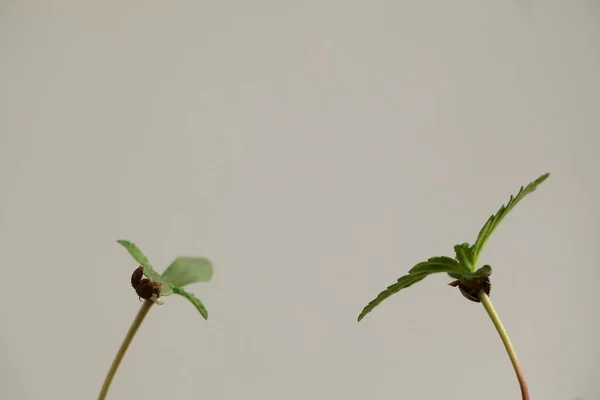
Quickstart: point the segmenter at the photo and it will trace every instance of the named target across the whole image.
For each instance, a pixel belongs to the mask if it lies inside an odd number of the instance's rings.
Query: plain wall
[[[505,350],[482,306],[465,300],[444,275],[436,275],[390,298],[358,324],[356,319],[363,306],[415,264],[433,255],[453,255],[453,244],[474,240],[484,221],[524,185],[547,171],[552,176],[504,220],[486,247],[480,262],[493,265],[492,298],[514,343],[535,400],[600,400],[599,254],[600,2],[582,1],[264,1],[4,1],[0,3],[0,269],[3,289],[0,310],[0,399],[95,399],[114,355],[140,305],[128,279],[137,265],[115,241],[122,238],[136,242],[160,271],[179,255],[208,256],[215,264],[214,281],[189,287],[205,302],[211,316],[206,322],[182,297],[167,297],[163,306],[152,309],[117,373],[108,399],[344,399],[519,399],[519,389]]]

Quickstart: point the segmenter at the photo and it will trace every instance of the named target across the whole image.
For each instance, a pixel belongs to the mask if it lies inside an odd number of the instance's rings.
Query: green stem
[[[115,357],[101,389],[98,400],[103,400],[105,399],[115,374],[130,344],[138,329],[151,307],[153,303],[151,300],[145,300],[142,305],[123,341]]]
[[[507,333],[496,311],[493,306],[489,297],[484,291],[479,291],[478,297],[486,310],[498,332],[501,339],[505,347],[514,368],[520,387],[522,396],[522,400],[530,400],[527,385],[513,346]]]

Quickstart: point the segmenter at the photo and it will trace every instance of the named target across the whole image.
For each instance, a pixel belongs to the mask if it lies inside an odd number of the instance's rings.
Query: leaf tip
[[[128,240],[122,239],[118,239],[116,242],[121,245],[125,247],[131,246],[132,244],[132,242]]]
[[[542,175],[537,179],[536,178],[535,184],[536,186],[539,185],[545,181],[550,175],[550,173],[548,172]]]
[[[370,303],[366,306],[365,306],[359,315],[357,319],[357,322],[361,322],[362,319],[368,314],[372,311],[371,303]]]

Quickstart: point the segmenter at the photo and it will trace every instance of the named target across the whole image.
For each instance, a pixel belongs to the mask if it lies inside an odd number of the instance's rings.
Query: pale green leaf
[[[117,242],[123,246],[137,262],[139,264],[147,268],[153,269],[152,268],[148,259],[138,247],[133,243],[129,241],[125,240],[117,240]]]
[[[516,196],[511,196],[508,203],[502,206],[496,214],[491,216],[483,227],[479,233],[476,241],[472,247],[471,250],[473,262],[476,265],[478,258],[488,239],[502,220],[508,213],[512,209],[528,194],[536,190],[537,187],[548,178],[549,174],[548,172],[535,180],[525,187],[521,187]]]
[[[174,293],[182,296],[187,299],[193,304],[203,317],[206,321],[208,318],[208,312],[202,302],[193,294],[188,292],[181,288],[177,287],[173,287],[173,291]]]
[[[200,257],[178,257],[173,262],[165,271],[162,276],[166,280],[173,286],[182,287],[193,283],[202,282],[207,282],[211,280],[213,275],[213,268],[212,264],[208,259]]]
[[[149,262],[147,258],[139,248],[133,243],[129,241],[125,240],[117,240],[117,242],[123,246],[137,262],[140,265],[144,267],[143,274],[152,281],[159,282],[162,286],[161,292],[161,296],[167,296],[172,294],[173,292],[171,287],[165,279],[157,272],[154,269]]]

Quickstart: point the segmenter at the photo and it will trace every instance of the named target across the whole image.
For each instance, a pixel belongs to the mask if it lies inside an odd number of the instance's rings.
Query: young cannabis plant
[[[534,191],[543,182],[548,178],[550,173],[546,173],[525,187],[521,188],[516,196],[511,196],[508,203],[502,206],[497,213],[491,216],[480,231],[474,244],[463,243],[454,246],[455,258],[443,256],[430,258],[417,264],[405,275],[399,278],[396,283],[390,286],[364,307],[358,318],[359,322],[370,312],[384,300],[397,292],[414,284],[435,273],[446,273],[455,280],[448,285],[458,287],[462,294],[468,299],[475,302],[481,302],[490,317],[502,340],[515,370],[519,383],[523,400],[529,400],[528,389],[515,352],[508,336],[489,298],[491,287],[489,278],[493,269],[488,265],[477,268],[479,257],[488,239],[505,216],[528,194]]]
[[[151,307],[155,303],[163,305],[161,298],[174,294],[180,295],[190,301],[200,313],[204,319],[208,319],[208,313],[202,302],[193,294],[186,291],[182,287],[194,283],[211,281],[213,274],[213,266],[208,259],[200,257],[179,257],[175,259],[162,275],[155,271],[144,254],[134,243],[124,240],[116,241],[125,248],[139,265],[131,277],[131,284],[138,296],[144,301],[117,353],[103,384],[98,400],[104,400],[107,394],[113,378],[123,357],[138,329]]]

